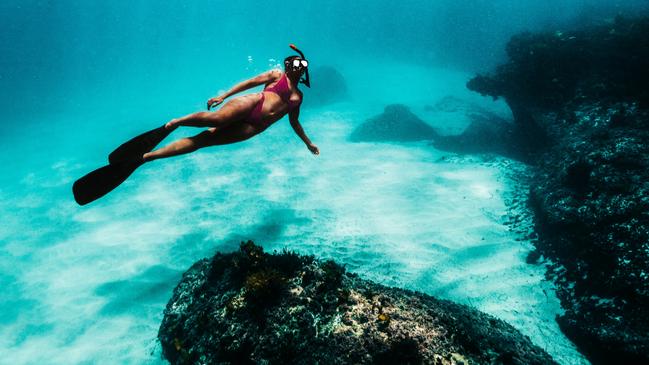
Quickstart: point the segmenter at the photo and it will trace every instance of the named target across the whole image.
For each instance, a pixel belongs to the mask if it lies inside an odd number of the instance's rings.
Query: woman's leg
[[[220,129],[226,127],[235,121],[245,119],[261,98],[260,94],[251,94],[235,98],[224,104],[219,110],[211,112],[201,112],[193,113],[183,117],[171,120],[164,126],[168,129],[174,129],[180,126],[205,127],[214,127]]]
[[[238,123],[222,129],[212,128],[192,137],[180,139],[166,146],[143,155],[144,162],[147,162],[162,158],[165,158],[193,152],[201,148],[211,146],[229,144],[239,142],[250,138],[259,132],[254,127],[246,123]]]

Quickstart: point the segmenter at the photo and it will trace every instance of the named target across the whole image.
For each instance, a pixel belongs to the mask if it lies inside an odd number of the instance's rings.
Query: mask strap
[[[302,79],[300,81],[310,88],[310,82],[308,70],[308,66],[305,71],[305,77]],[[302,59],[306,59],[306,58],[302,52],[293,44],[289,44],[290,48],[291,48],[295,51],[300,55]]]

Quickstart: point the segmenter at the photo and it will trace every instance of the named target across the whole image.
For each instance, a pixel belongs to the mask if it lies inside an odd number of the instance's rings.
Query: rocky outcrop
[[[513,124],[498,118],[484,118],[478,115],[473,115],[469,126],[459,135],[441,136],[436,138],[433,143],[434,147],[440,150],[448,151],[462,154],[483,153],[493,153],[517,159],[524,159],[525,153],[521,151],[522,146],[518,145],[517,131]]]
[[[437,118],[450,114],[457,118],[458,116],[469,120],[470,124],[459,134],[439,135],[431,142],[436,149],[462,154],[488,153],[501,155],[515,159],[525,161],[529,160],[530,154],[535,151],[529,149],[529,144],[524,142],[524,138],[521,134],[521,129],[515,124],[499,116],[492,112],[472,103],[450,96],[446,96],[433,105],[427,105],[424,110],[435,113]],[[445,122],[441,119],[438,124]]]
[[[439,135],[431,127],[411,112],[407,106],[400,104],[393,104],[386,106],[382,114],[373,117],[356,127],[348,139],[354,142],[402,142],[426,140],[431,140]]]
[[[537,149],[534,144],[528,142],[527,130],[495,113],[482,107],[478,104],[449,95],[447,95],[431,105],[424,105],[424,111],[432,113],[431,117],[435,122],[437,135],[431,143],[436,149],[461,154],[474,154],[478,153],[495,154],[526,162],[530,161]],[[449,116],[454,121],[459,120],[469,120],[469,126],[465,125],[459,130],[449,133],[443,129],[454,123],[447,123]]]
[[[490,75],[480,75],[468,82],[468,87],[485,95],[504,98],[511,107],[517,124],[543,140],[536,150],[532,161],[536,169],[529,201],[535,213],[538,252],[555,261],[548,274],[558,282],[559,295],[566,312],[558,318],[561,328],[595,364],[649,363],[649,169],[649,19],[619,19],[590,29],[540,34],[525,34],[514,37],[507,47],[509,61]]]
[[[552,149],[540,156],[535,177],[536,185],[531,188],[530,201],[535,212],[537,228],[543,239],[540,243],[540,252],[557,260],[563,267],[556,277],[562,285],[561,297],[566,313],[558,319],[561,327],[591,358],[593,363],[649,363],[649,169],[649,113],[625,104],[605,105],[594,103],[571,108],[577,118],[558,116],[552,119],[551,135],[557,142]],[[616,127],[620,112],[641,122],[634,126]]]
[[[162,345],[163,354],[171,363],[204,364],[349,364],[553,364],[553,359],[512,327],[500,320],[471,308],[415,292],[378,285],[347,272],[333,261],[321,261],[312,257],[286,252],[269,255],[250,241],[242,244],[239,252],[228,254],[217,253],[214,257],[197,262],[183,276],[166,308],[158,336]]]
[[[647,42],[648,19],[625,19],[618,17],[611,23],[588,29],[539,34],[525,33],[513,37],[508,44],[506,49],[509,61],[490,75],[480,75],[469,81],[468,88],[494,98],[503,97],[512,105],[519,105],[526,109],[555,109],[560,108],[570,101],[579,103],[590,100],[609,101],[636,99],[644,109],[649,106],[649,69],[645,66],[649,56],[649,46]]]

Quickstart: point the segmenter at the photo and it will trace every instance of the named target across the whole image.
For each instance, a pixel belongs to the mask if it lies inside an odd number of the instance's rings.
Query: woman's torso
[[[281,76],[275,83],[267,84],[262,92],[264,93],[264,101],[261,113],[266,121],[273,122],[280,119],[291,110],[299,106],[302,100],[302,94],[299,90],[291,88],[289,79],[284,72]]]

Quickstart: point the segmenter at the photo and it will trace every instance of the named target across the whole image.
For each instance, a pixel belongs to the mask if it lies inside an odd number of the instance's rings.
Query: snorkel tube
[[[303,79],[299,80],[308,87],[310,88],[310,82],[308,70],[308,66],[305,70],[305,76]],[[306,59],[303,53],[293,44],[289,44],[290,48],[297,52],[301,57],[302,59],[306,60]]]

